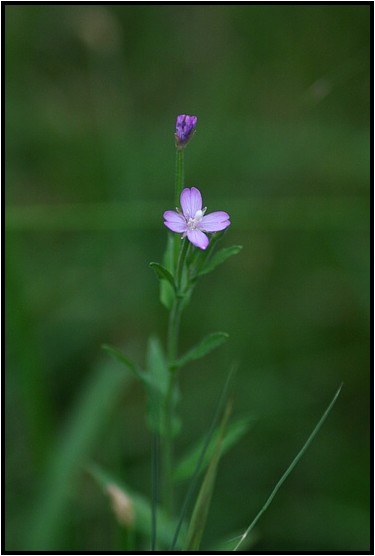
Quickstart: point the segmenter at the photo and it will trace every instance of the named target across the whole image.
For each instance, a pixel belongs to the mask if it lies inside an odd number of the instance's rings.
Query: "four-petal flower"
[[[182,213],[177,209],[177,211],[168,211],[164,212],[164,223],[172,232],[181,233],[183,238],[187,236],[188,240],[194,245],[201,249],[205,250],[209,244],[209,240],[204,232],[215,232],[223,230],[230,225],[230,218],[227,212],[222,211],[218,211],[206,214],[206,208],[202,209],[202,197],[200,192],[196,187],[186,188],[182,191],[180,198]]]

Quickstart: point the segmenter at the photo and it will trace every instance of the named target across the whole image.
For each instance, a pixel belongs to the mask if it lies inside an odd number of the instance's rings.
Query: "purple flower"
[[[202,209],[202,197],[200,192],[196,187],[186,188],[182,191],[180,198],[180,202],[182,209],[182,215],[178,209],[176,211],[168,211],[164,212],[165,225],[172,231],[178,233],[182,233],[182,238],[187,236],[190,242],[201,249],[205,250],[209,244],[209,240],[204,232],[215,232],[223,230],[230,225],[229,215],[223,211],[218,211],[205,215],[207,208]]]
[[[175,137],[176,141],[176,146],[179,148],[183,148],[187,144],[194,132],[197,124],[197,117],[184,114],[177,116]]]

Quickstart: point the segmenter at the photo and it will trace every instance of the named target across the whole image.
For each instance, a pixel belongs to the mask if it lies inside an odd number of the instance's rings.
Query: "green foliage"
[[[184,366],[192,361],[203,357],[209,353],[213,350],[221,345],[228,339],[229,335],[224,332],[215,332],[209,334],[195,346],[183,355],[176,361],[175,366],[178,368]]]
[[[120,351],[112,346],[111,346],[105,344],[101,347],[107,352],[116,360],[125,366],[129,370],[132,372],[135,377],[139,379],[143,382],[148,382],[149,378],[137,365]]]
[[[153,262],[151,262],[150,265],[152,267],[156,274],[160,281],[161,280],[166,280],[172,287],[175,292],[176,289],[176,285],[173,277],[171,273],[164,267],[159,263]]]
[[[213,256],[205,261],[202,267],[198,272],[198,276],[204,275],[212,271],[219,265],[226,261],[230,257],[237,254],[242,250],[242,246],[238,245],[233,245],[235,246],[223,248],[217,252],[213,254]]]
[[[196,467],[197,462],[206,442],[206,438],[202,438],[183,456],[177,464],[174,473],[174,479],[177,481],[183,481],[190,478]],[[221,443],[221,456],[223,455],[247,433],[250,427],[251,423],[250,419],[240,419],[228,425],[223,439]],[[216,431],[212,436],[206,449],[204,457],[199,470],[201,472],[207,467],[212,458],[218,439],[219,431]]]
[[[217,403],[214,415],[211,423],[206,435],[200,451],[199,456],[195,462],[194,471],[189,481],[189,485],[181,511],[179,521],[175,533],[171,550],[173,550],[179,537],[180,532],[183,523],[191,504],[196,493],[200,472],[206,456],[207,451],[210,447],[210,444],[217,428],[220,417],[226,404],[228,408],[228,397],[234,373],[236,369],[232,367],[229,372],[223,389],[220,397]],[[214,451],[212,455],[214,456]]]
[[[201,541],[205,527],[211,500],[217,471],[217,467],[222,453],[221,446],[224,436],[227,423],[231,409],[231,403],[228,401],[220,426],[210,461],[204,478],[196,501],[189,525],[186,539],[184,543],[184,549],[188,551],[195,551],[199,550]]]

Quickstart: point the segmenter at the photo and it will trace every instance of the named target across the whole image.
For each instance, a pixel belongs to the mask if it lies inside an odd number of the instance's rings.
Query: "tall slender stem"
[[[172,475],[173,469],[173,420],[174,400],[177,383],[177,378],[174,366],[178,352],[178,341],[182,309],[182,294],[181,289],[183,277],[183,271],[189,244],[188,240],[181,241],[177,235],[173,236],[173,267],[177,289],[177,293],[169,314],[167,345],[168,362],[169,370],[169,382],[164,404],[163,459],[163,491],[165,508],[169,513],[173,514],[173,506],[174,500]],[[175,180],[175,206],[179,205],[180,196],[184,186],[184,149],[176,148],[176,155]]]
[[[164,481],[163,486],[164,506],[167,512],[173,516],[174,504],[173,471],[173,457],[174,453],[173,446],[173,423],[172,419],[173,405],[173,396],[175,389],[176,377],[176,373],[170,373],[170,379],[167,393],[165,401],[164,414],[163,457],[163,477]]]
[[[182,303],[183,301],[182,292],[183,272],[187,254],[189,249],[189,241],[185,238],[181,243],[176,272],[176,276],[177,294],[175,298],[169,315],[168,336],[167,342],[168,346],[169,383],[164,406],[164,446],[163,450],[164,472],[164,499],[166,508],[171,514],[173,511],[173,504],[174,500],[172,475],[173,471],[173,410],[175,391],[177,383],[177,374],[174,366],[178,353],[178,341],[181,317],[183,307]]]

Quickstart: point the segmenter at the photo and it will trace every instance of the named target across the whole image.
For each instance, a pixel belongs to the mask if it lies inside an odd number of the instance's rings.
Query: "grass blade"
[[[191,479],[187,493],[184,500],[178,523],[174,535],[172,545],[170,550],[172,551],[175,547],[177,543],[179,534],[183,525],[186,514],[190,504],[191,499],[196,489],[201,468],[211,441],[215,432],[215,428],[218,422],[221,411],[228,396],[229,387],[234,374],[237,369],[233,366],[229,373],[218,403],[203,447],[199,458],[196,464],[195,470]]]
[[[302,448],[293,460],[280,479],[272,491],[266,502],[239,540],[233,551],[237,551],[240,546],[247,536],[251,531],[263,513],[267,510],[273,499],[284,482],[290,474],[308,448],[322,426],[335,403],[339,395],[343,385],[342,383],[325,411]]]
[[[209,465],[200,490],[192,515],[188,531],[185,549],[188,551],[198,551],[200,546],[207,518],[216,476],[218,464],[221,456],[221,445],[231,410],[232,402],[228,401],[219,430],[219,434],[213,455]]]
[[[206,434],[205,437],[198,441],[184,456],[176,466],[174,473],[174,481],[183,481],[187,479],[192,475],[191,471],[195,470],[196,462],[198,461],[206,442]],[[228,427],[222,443],[222,455],[226,452],[248,432],[251,424],[251,418],[243,418],[231,423]],[[212,456],[217,439],[218,431],[215,431],[207,447],[205,456],[200,467],[200,471],[202,471],[207,467]]]

